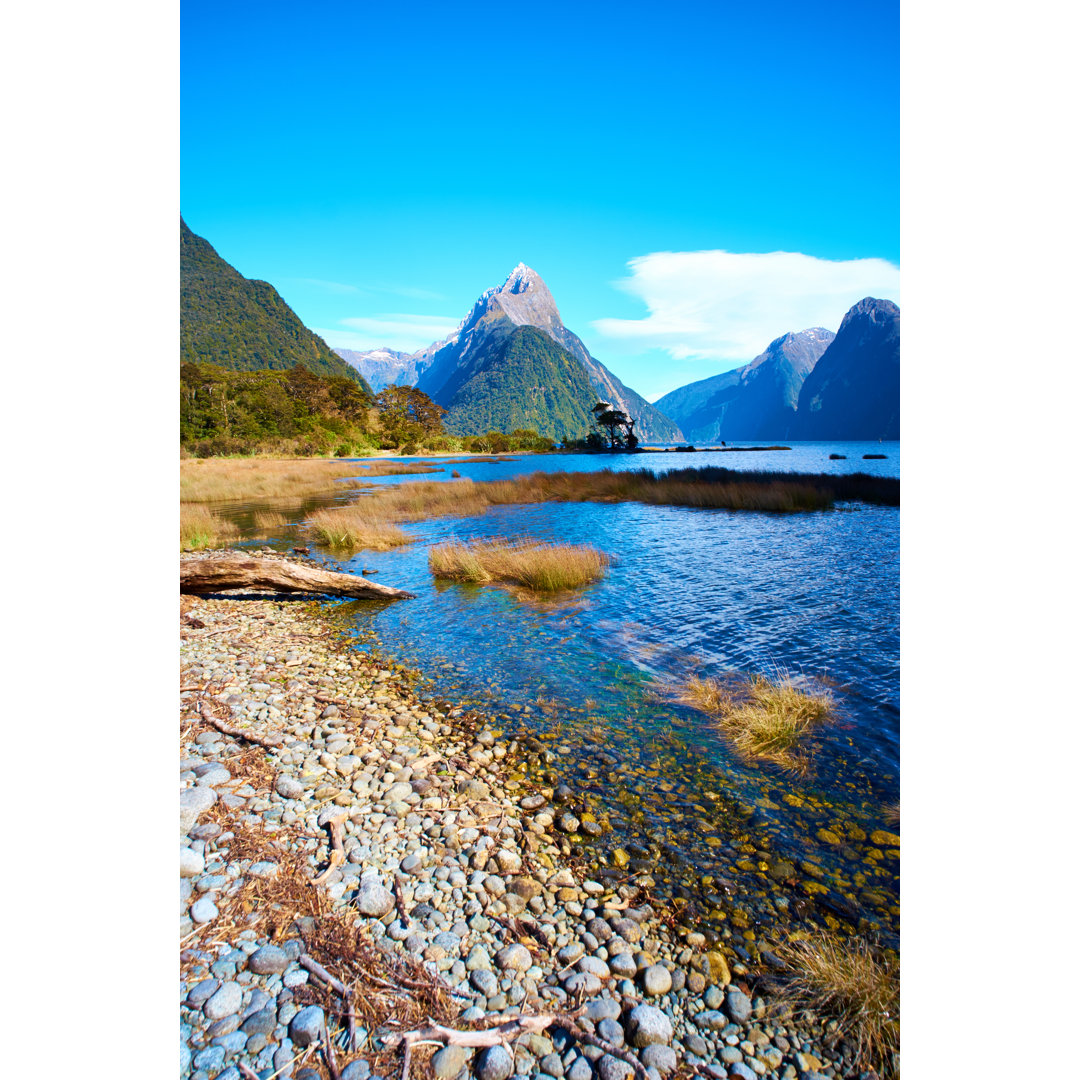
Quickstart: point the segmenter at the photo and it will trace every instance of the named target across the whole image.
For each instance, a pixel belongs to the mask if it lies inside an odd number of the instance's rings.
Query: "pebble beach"
[[[867,1077],[831,1022],[783,1012],[718,935],[681,924],[650,902],[647,876],[617,885],[568,852],[565,836],[581,827],[571,788],[506,782],[511,766],[529,747],[502,737],[496,722],[423,693],[422,681],[383,656],[376,642],[349,641],[334,625],[331,603],[267,597],[181,599],[180,787],[180,1076],[203,1080],[285,1077],[394,1080],[403,1070],[391,1038],[433,1019],[459,1031],[485,1029],[521,1016],[574,1015],[572,1027],[558,1022],[484,1049],[449,1045],[416,1053],[411,1076],[605,1080],[697,1074],[713,1078]],[[351,982],[348,1014],[339,988],[360,970],[372,972],[372,982]],[[338,959],[333,942],[347,941],[349,952]]]

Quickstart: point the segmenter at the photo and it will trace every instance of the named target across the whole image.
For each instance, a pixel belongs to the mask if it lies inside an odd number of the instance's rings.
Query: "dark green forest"
[[[271,284],[246,278],[222,259],[207,241],[193,233],[181,218],[181,362],[210,363],[231,371],[286,370],[300,364],[319,375],[344,377],[370,393],[370,388],[358,371],[335,354],[322,339],[307,329]]]
[[[213,364],[180,364],[180,431],[182,452],[196,457],[262,454],[362,456],[381,448],[407,453],[472,451],[481,453],[554,449],[554,442],[532,430],[519,428],[508,434],[495,431],[471,437],[448,436],[441,423],[443,411],[416,388],[389,387],[374,398],[354,381],[339,376],[319,377],[299,364],[286,371],[227,371]]]
[[[502,342],[496,354],[484,363],[482,368],[458,388],[449,404],[445,425],[449,432],[462,435],[485,431],[507,431],[530,428],[554,440],[585,436],[593,427],[591,409],[596,400],[596,394],[580,361],[541,330],[531,326],[520,326]]]

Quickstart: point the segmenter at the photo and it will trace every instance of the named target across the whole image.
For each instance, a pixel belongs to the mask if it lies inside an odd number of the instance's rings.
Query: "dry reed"
[[[829,509],[839,500],[859,500],[888,505],[899,505],[899,480],[862,475],[840,476],[754,472],[745,473],[710,467],[699,469],[673,470],[656,475],[647,470],[616,472],[609,470],[589,473],[539,472],[506,480],[475,482],[468,478],[447,482],[416,481],[382,488],[359,500],[369,518],[399,523],[443,516],[474,516],[484,513],[490,506],[585,501],[614,503],[632,501],[655,505],[671,505],[702,508],[772,512],[794,512]],[[347,514],[351,507],[327,511],[332,514]]]
[[[333,549],[358,551],[363,549],[382,551],[410,543],[414,540],[397,526],[366,513],[368,500],[360,503],[334,510],[325,509],[314,512],[308,520],[306,527],[313,541]]]
[[[286,514],[275,511],[261,511],[254,514],[254,527],[259,534],[266,535],[285,528],[290,524],[289,518]]]
[[[796,773],[805,773],[809,766],[804,744],[806,737],[820,724],[832,719],[835,705],[832,696],[826,691],[810,692],[797,688],[788,676],[780,674],[775,682],[758,675],[743,684],[727,683],[717,678],[692,676],[676,686],[670,693],[674,700],[713,716],[721,730],[743,756],[771,762]]]
[[[819,930],[809,937],[784,943],[774,950],[789,970],[789,976],[781,985],[778,1004],[803,1013],[810,1012],[836,1019],[845,1038],[853,1048],[857,1064],[864,1068],[872,1066],[885,1076],[898,1075],[900,985],[898,961],[895,955],[874,950],[862,939],[847,939]]]
[[[180,545],[182,549],[197,550],[220,546],[238,537],[240,530],[235,524],[220,517],[204,507],[182,505],[180,513]]]
[[[389,462],[346,463],[323,459],[293,459],[247,458],[243,459],[188,459],[180,461],[180,489],[182,502],[201,502],[306,497],[362,487],[365,479],[380,476],[429,473],[442,470],[430,465]]]
[[[579,587],[602,577],[610,560],[605,554],[587,545],[553,544],[530,540],[511,542],[496,540],[444,544],[433,547],[429,553],[429,566],[434,577],[470,583],[504,582],[519,585],[538,592],[552,592]]]

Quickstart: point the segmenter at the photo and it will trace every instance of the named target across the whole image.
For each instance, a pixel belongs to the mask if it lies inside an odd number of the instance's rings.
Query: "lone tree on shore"
[[[591,410],[598,425],[606,429],[609,442],[609,448],[624,447],[632,449],[638,445],[638,440],[633,431],[635,420],[622,410],[616,409],[610,402],[599,401]]]

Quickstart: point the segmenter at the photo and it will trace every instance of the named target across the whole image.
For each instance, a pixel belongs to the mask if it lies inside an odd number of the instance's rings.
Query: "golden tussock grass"
[[[497,540],[444,544],[433,547],[429,553],[429,566],[434,577],[470,583],[503,582],[520,585],[539,592],[552,592],[579,587],[597,580],[603,576],[610,561],[606,555],[588,545],[553,544],[528,540],[512,542]]]
[[[383,476],[419,474],[443,471],[437,467],[420,463],[380,462],[350,463],[324,459],[283,459],[263,458],[209,459],[185,459],[180,462],[181,502],[238,501],[306,497],[363,487],[366,478]]]
[[[811,692],[796,687],[787,675],[780,675],[775,682],[761,676],[753,676],[745,684],[735,684],[711,677],[692,676],[674,687],[669,694],[678,702],[713,716],[721,730],[743,756],[769,761],[793,772],[805,773],[809,767],[804,744],[806,737],[819,725],[833,718],[835,705],[831,694],[825,691]]]
[[[649,470],[535,473],[503,480],[478,482],[460,478],[451,483],[419,481],[381,488],[361,500],[371,516],[395,523],[445,516],[476,516],[493,506],[533,504],[547,502],[633,502],[712,509],[779,512],[795,512],[829,509],[838,500],[860,500],[898,506],[900,482],[892,478],[768,473],[741,473],[719,468],[709,467],[652,474]]]
[[[284,513],[273,511],[262,511],[254,514],[254,526],[256,531],[263,535],[284,529],[290,524],[289,517]]]
[[[885,1076],[899,1075],[895,1057],[899,1050],[899,1018],[900,998],[899,965],[895,954],[875,951],[861,938],[846,939],[822,930],[804,939],[789,941],[777,947],[776,953],[788,968],[789,976],[780,986],[778,1005],[837,1019],[845,1038],[854,1049],[858,1064],[864,1068],[872,1066]]]
[[[356,476],[361,470],[355,463],[347,464],[321,459],[215,459],[184,459],[180,463],[180,489],[182,502],[202,502],[310,496],[361,486],[359,481],[348,481],[341,478]]]
[[[220,517],[204,507],[182,505],[180,513],[180,545],[182,549],[197,550],[220,546],[239,537],[240,530],[235,524]]]
[[[307,521],[306,529],[314,542],[336,550],[372,550],[383,551],[413,542],[413,538],[395,525],[366,513],[367,500],[358,504],[333,510],[327,509],[314,512]]]

